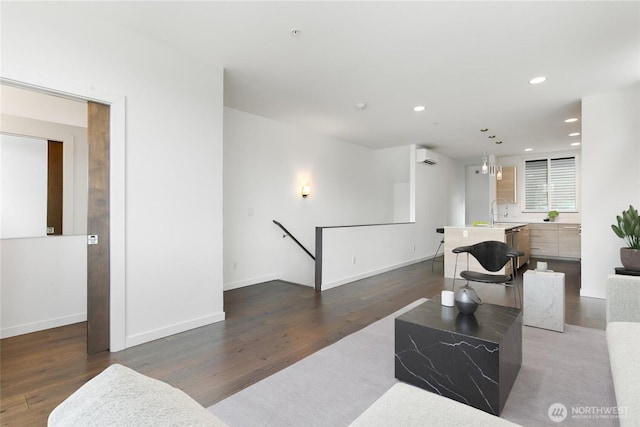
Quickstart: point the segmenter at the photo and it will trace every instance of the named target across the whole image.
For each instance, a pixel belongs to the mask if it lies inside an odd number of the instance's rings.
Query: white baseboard
[[[277,280],[276,276],[277,275],[273,274],[271,275],[244,280],[233,282],[223,284],[223,290],[225,291],[244,287],[266,282],[270,281]]]
[[[413,264],[428,260],[433,258],[433,256],[427,256],[403,262],[378,269],[366,272],[360,273],[356,275],[344,278],[331,282],[322,284],[321,289],[323,291],[355,281],[369,277],[403,267]]]
[[[184,322],[182,322],[139,334],[126,337],[126,348],[132,347],[137,345],[163,338],[179,333],[225,320],[225,311],[220,312]]]
[[[20,325],[12,326],[0,329],[0,337],[2,339],[24,334],[35,332],[58,327],[72,324],[87,321],[87,312],[75,314],[64,316],[52,319],[47,319],[35,322]]]
[[[587,297],[601,299],[606,299],[606,289],[602,289],[598,288],[594,289],[582,288],[580,290],[580,296],[583,297]]]

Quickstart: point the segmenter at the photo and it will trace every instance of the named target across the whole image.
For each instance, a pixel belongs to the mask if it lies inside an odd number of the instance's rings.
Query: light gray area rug
[[[208,408],[213,413],[232,427],[272,426],[276,427],[347,426],[397,381],[394,376],[394,318],[426,300],[422,299],[317,352],[281,371]],[[525,426],[557,425],[578,426],[618,426],[616,419],[593,415],[595,411],[604,412],[615,406],[615,402],[604,331],[567,325],[564,334],[525,326],[523,330],[523,364],[501,417]],[[561,423],[552,422],[548,414],[550,405],[561,404],[567,409],[567,418]]]

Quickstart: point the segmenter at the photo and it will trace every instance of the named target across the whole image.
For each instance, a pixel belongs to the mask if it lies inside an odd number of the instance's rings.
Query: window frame
[[[559,212],[574,213],[578,213],[580,204],[581,183],[580,176],[581,172],[580,167],[581,162],[580,155],[576,153],[559,152],[559,153],[541,155],[537,156],[529,156],[522,159],[522,169],[523,173],[522,180],[522,213],[545,213],[553,209]],[[546,191],[547,209],[527,209],[527,162],[536,161],[546,161],[547,179],[547,187],[549,184],[549,174],[551,161],[570,157],[574,158],[574,176],[575,192],[574,197],[575,205],[575,209],[560,209],[550,207],[551,197],[550,199],[550,192]]]

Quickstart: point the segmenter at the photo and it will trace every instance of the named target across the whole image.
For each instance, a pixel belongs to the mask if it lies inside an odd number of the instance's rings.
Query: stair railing
[[[279,221],[273,220],[274,225],[275,224],[279,227],[284,231],[285,235],[283,235],[283,238],[286,238],[288,236],[314,260],[315,260],[315,256],[300,243]]]

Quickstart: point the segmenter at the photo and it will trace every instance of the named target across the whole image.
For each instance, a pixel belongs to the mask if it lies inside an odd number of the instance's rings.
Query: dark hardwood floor
[[[0,421],[2,425],[29,426],[45,426],[49,412],[79,387],[111,364],[119,363],[180,388],[206,407],[284,368],[422,297],[432,297],[451,284],[442,277],[442,263],[436,260],[433,273],[431,260],[415,264],[319,293],[310,288],[280,281],[275,281],[224,292],[226,321],[172,336],[115,353],[104,352],[92,355],[86,355],[86,322],[0,340]],[[549,261],[549,268],[566,273],[566,323],[605,329],[604,300],[579,297],[580,267],[578,262]],[[512,289],[473,284],[484,302],[508,305],[513,305]]]

